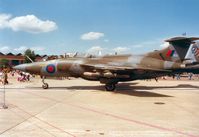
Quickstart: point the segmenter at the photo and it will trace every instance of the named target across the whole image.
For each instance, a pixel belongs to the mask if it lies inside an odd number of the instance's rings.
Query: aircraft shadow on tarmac
[[[115,94],[123,94],[132,96],[143,97],[173,97],[173,96],[161,94],[160,93],[156,93],[148,91],[144,91],[149,89],[144,86],[132,86],[130,85],[135,85],[138,83],[123,83],[118,85],[116,91],[111,91]],[[95,92],[97,92],[96,90],[104,91],[104,87],[102,86],[70,86],[72,87],[67,87],[67,89],[76,90],[95,90]]]
[[[181,84],[174,86],[137,86],[135,85],[139,83],[121,83],[117,85],[117,90],[112,92],[115,94],[123,94],[140,97],[174,97],[172,96],[158,93],[147,91],[150,90],[157,89],[161,89],[174,90],[180,88],[188,88],[199,89],[199,86],[196,86],[188,84]],[[90,86],[79,86],[61,87],[50,87],[49,90],[72,90],[72,92],[75,92],[77,90],[95,90],[91,92],[105,91],[104,88],[105,87],[101,85],[97,86],[92,86],[92,85]],[[27,87],[30,89],[36,89],[34,90],[42,89],[39,87]]]
[[[71,90],[72,92],[76,92],[76,90],[91,90],[91,92],[101,92],[99,91],[106,92],[112,92],[114,94],[123,94],[132,96],[143,97],[173,97],[173,96],[161,94],[160,93],[156,93],[147,91],[142,91],[134,89],[134,87],[128,88],[128,90],[125,86],[125,89],[121,88],[118,87],[116,91],[105,91],[104,87],[99,85],[100,86],[79,86],[63,87],[51,87],[48,89],[46,90],[58,90],[55,92],[59,92],[60,90],[64,91],[62,90]],[[41,88],[39,87],[27,87],[30,89],[41,91]]]

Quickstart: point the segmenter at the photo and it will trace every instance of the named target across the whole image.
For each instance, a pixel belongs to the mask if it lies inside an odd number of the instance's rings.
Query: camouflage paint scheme
[[[36,62],[28,64],[24,64],[13,67],[16,69],[33,74],[36,74],[41,76],[62,77],[66,76],[69,77],[80,77],[84,79],[89,80],[99,81],[102,83],[106,84],[106,90],[114,90],[117,83],[123,81],[128,81],[140,79],[149,79],[158,77],[178,72],[177,70],[185,69],[186,67],[183,62],[187,52],[190,46],[194,41],[199,39],[194,37],[186,38],[188,37],[175,37],[165,41],[171,44],[166,48],[162,50],[155,51],[142,55],[112,55],[94,58],[78,57],[59,59],[49,61],[41,62]]]

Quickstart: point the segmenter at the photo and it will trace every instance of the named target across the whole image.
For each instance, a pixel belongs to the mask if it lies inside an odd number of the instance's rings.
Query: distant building
[[[5,54],[4,54],[0,52],[0,61],[1,59],[5,59],[9,60],[9,64],[12,66],[19,65],[19,64],[23,64],[25,60],[25,57],[20,53],[15,55],[11,53]]]
[[[23,64],[25,61],[25,56],[22,54],[21,53],[17,54],[10,53],[4,54],[0,52],[0,61],[1,59],[5,59],[9,60],[9,65],[11,66],[20,65],[18,64]],[[58,57],[57,55],[52,55],[50,56],[46,55],[42,55],[36,54],[35,62],[47,60],[51,60],[59,58]]]
[[[58,59],[58,56],[56,55],[48,55],[50,56],[46,55],[38,55],[37,53],[35,60],[35,62],[41,61],[45,61],[50,60]]]
[[[38,62],[43,60],[43,57],[38,54],[36,54],[35,62]]]

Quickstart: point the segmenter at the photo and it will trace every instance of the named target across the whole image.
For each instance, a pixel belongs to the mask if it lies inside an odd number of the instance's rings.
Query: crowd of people
[[[17,71],[12,71],[11,74],[11,76],[15,77],[13,76],[17,75],[17,81],[21,82],[30,81],[30,76],[32,76],[28,73]]]
[[[188,79],[189,80],[194,80],[194,78],[197,79],[199,79],[199,75],[197,74],[189,73],[186,73],[182,74],[176,74],[172,76],[172,79],[175,80],[175,79],[178,80],[184,79],[184,80]],[[162,79],[165,80],[169,79],[169,77],[167,76],[163,76]]]
[[[17,77],[17,81],[22,82],[30,81],[30,78],[33,76],[31,74],[19,71],[13,70],[11,71],[6,69],[2,69],[1,71],[0,69],[0,82],[4,85],[9,84],[8,80],[8,76],[13,77]]]

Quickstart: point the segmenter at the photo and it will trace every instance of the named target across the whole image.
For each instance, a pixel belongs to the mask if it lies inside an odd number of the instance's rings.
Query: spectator
[[[188,73],[188,79],[191,80],[192,80],[193,74],[192,73]]]
[[[180,74],[176,74],[176,79],[179,80],[180,80]]]

